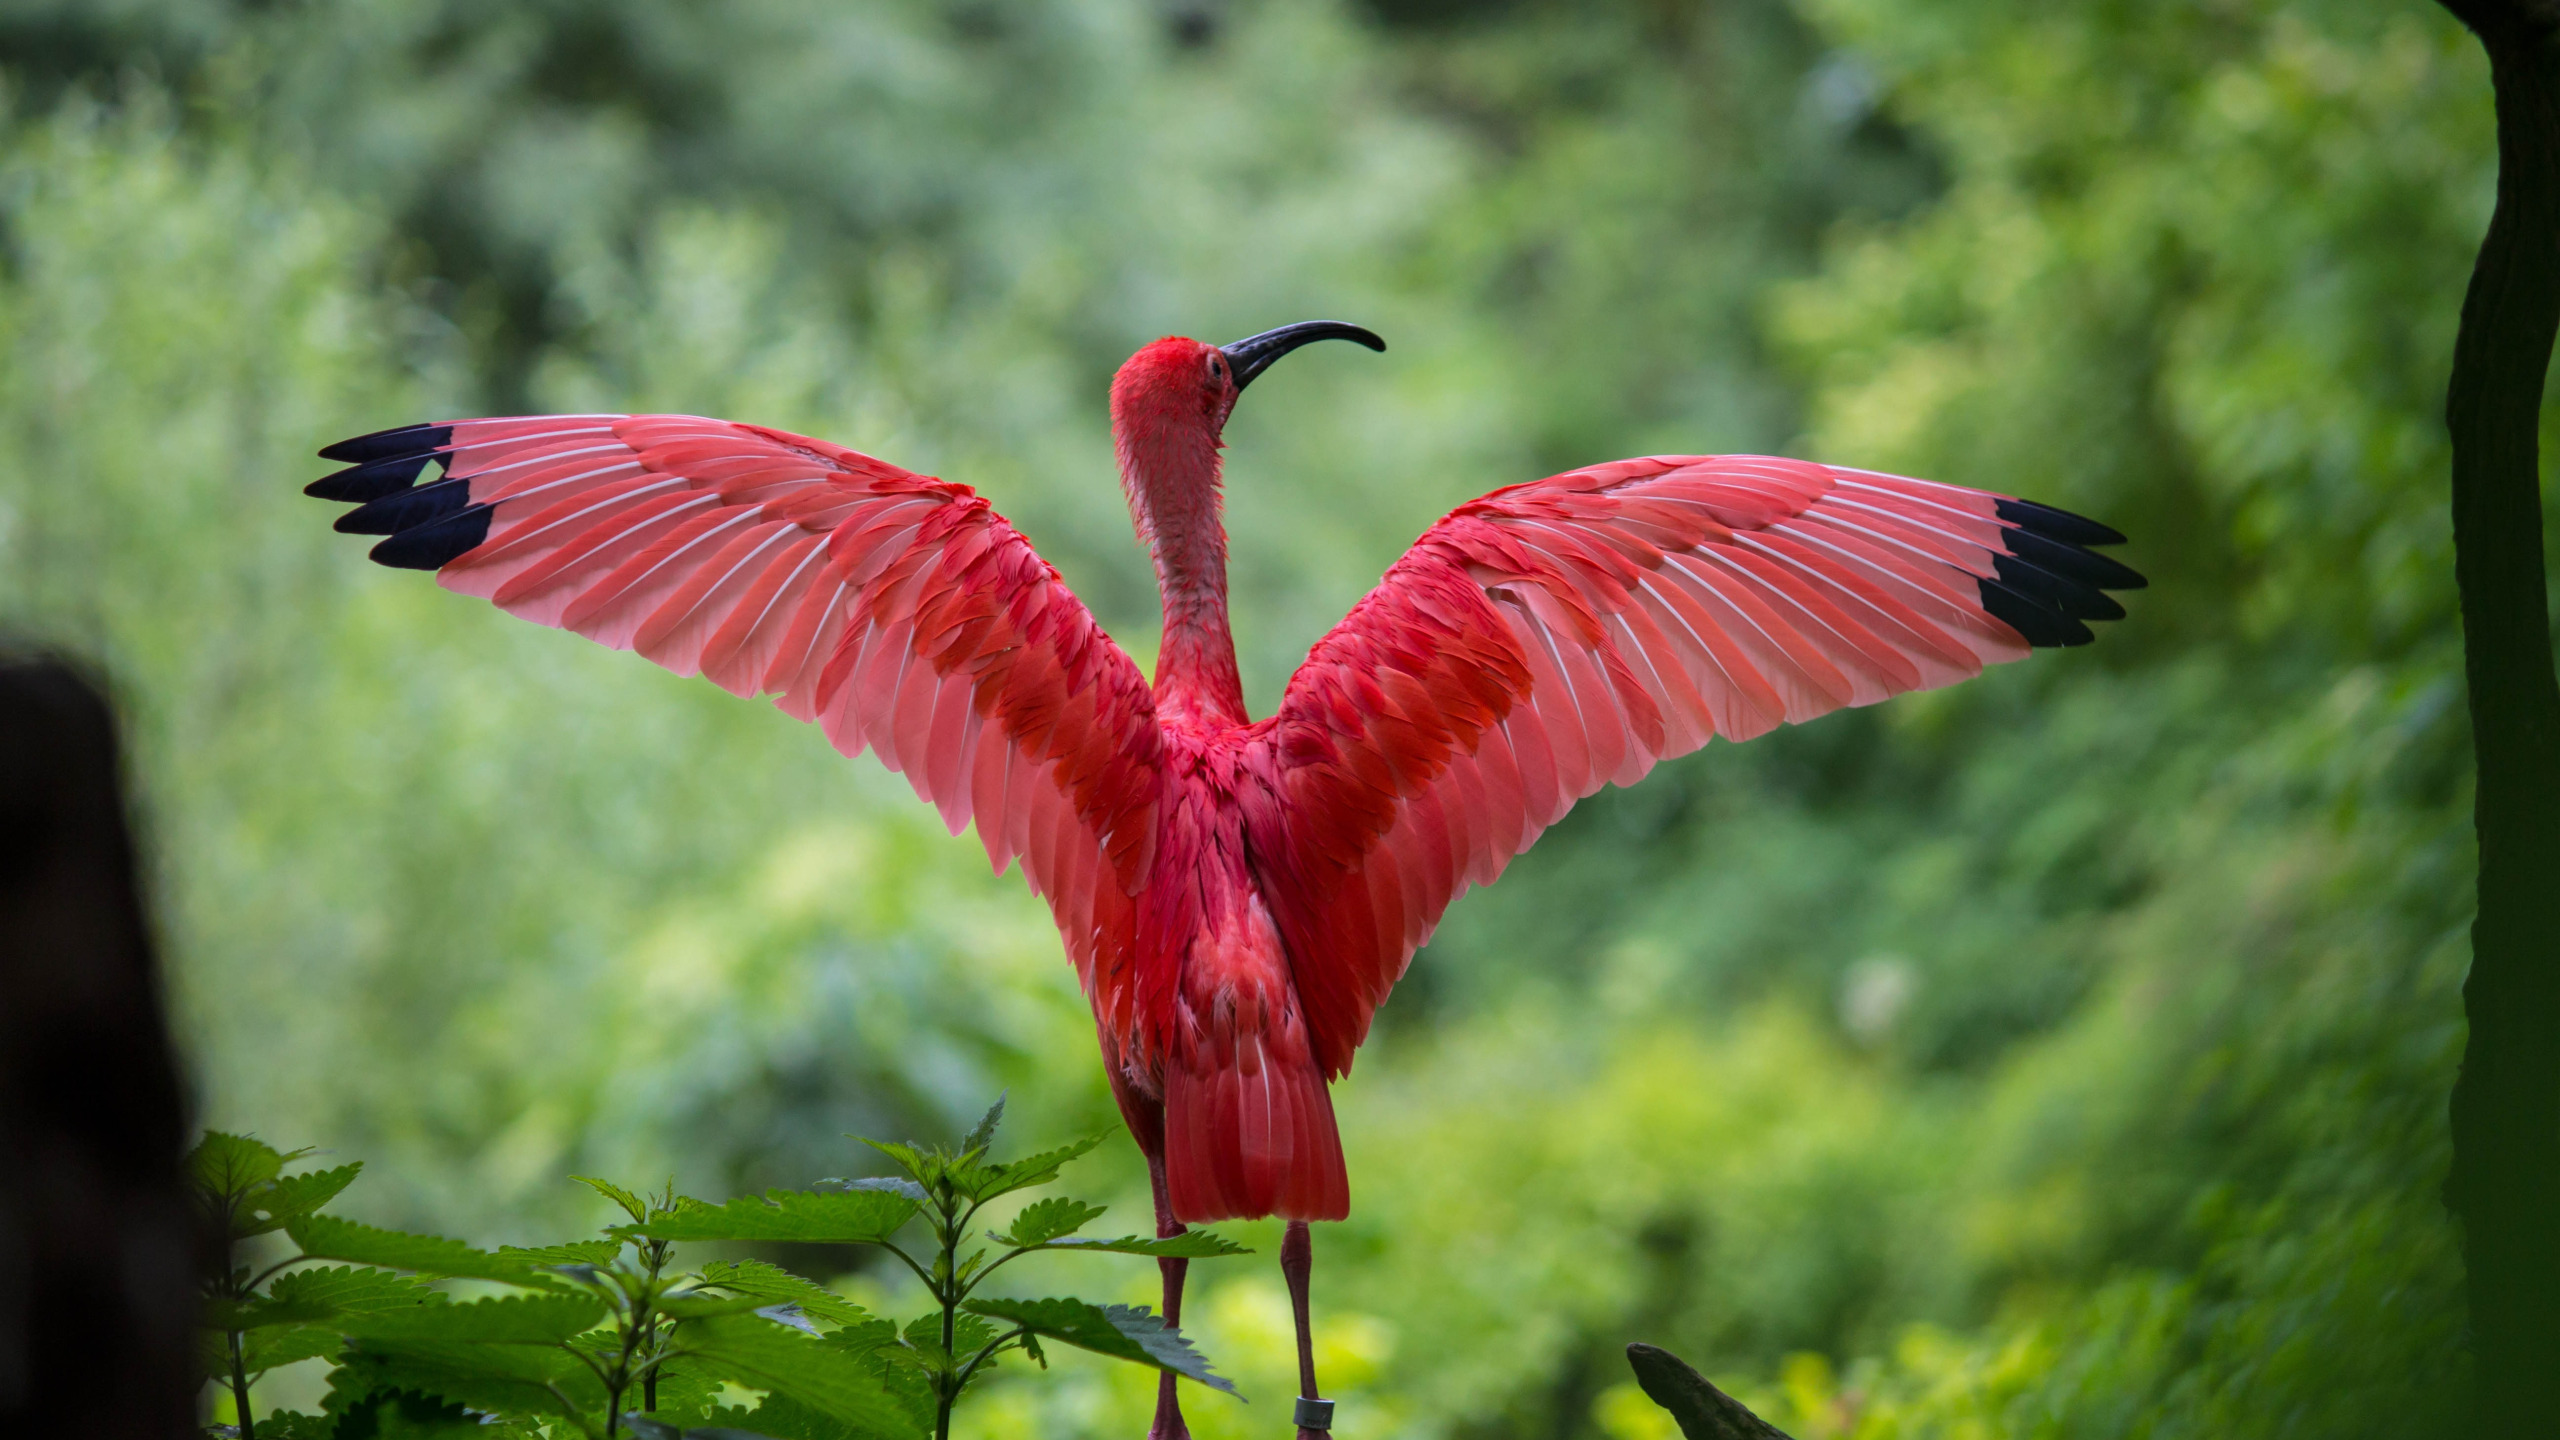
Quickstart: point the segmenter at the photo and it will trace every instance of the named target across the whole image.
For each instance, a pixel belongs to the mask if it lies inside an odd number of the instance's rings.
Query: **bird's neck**
[[[1138,529],[1153,555],[1164,615],[1154,686],[1160,715],[1218,727],[1244,724],[1247,720],[1228,617],[1226,537],[1222,526],[1217,440],[1190,426],[1135,427],[1118,438],[1123,476]]]

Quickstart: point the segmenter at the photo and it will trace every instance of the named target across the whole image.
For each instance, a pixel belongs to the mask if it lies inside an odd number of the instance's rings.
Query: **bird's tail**
[[[1273,1216],[1294,1220],[1337,1221],[1348,1216],[1348,1179],[1326,1084],[1310,1057],[1283,1060],[1249,1044],[1231,1065],[1166,1068],[1164,1120],[1168,1187],[1175,1217],[1189,1223]]]

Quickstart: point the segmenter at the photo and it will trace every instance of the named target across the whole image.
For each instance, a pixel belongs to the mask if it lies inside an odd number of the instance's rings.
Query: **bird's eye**
[[[1228,377],[1228,367],[1226,358],[1222,352],[1212,349],[1207,359],[1207,371],[1209,380],[1213,383],[1224,383]]]

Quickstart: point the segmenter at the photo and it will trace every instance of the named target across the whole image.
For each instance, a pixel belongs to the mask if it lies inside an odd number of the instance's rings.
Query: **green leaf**
[[[709,1417],[719,1427],[774,1437],[778,1440],[864,1440],[864,1433],[855,1428],[780,1394],[768,1394],[752,1411],[733,1407],[716,1410]],[[929,1424],[929,1415],[915,1422],[919,1429]]]
[[[622,1242],[614,1240],[585,1240],[538,1247],[521,1247],[503,1246],[496,1252],[502,1259],[521,1262],[532,1267],[549,1267],[569,1265],[601,1266],[610,1264],[622,1253]]]
[[[1193,1229],[1171,1237],[1151,1238],[1126,1236],[1110,1239],[1069,1237],[1046,1243],[1042,1248],[1060,1250],[1085,1250],[1166,1258],[1204,1259],[1255,1253],[1212,1231]]]
[[[887,1156],[898,1164],[913,1181],[929,1184],[946,1166],[942,1158],[901,1142],[883,1142],[852,1135],[857,1141]]]
[[[361,1161],[332,1169],[279,1178],[251,1193],[243,1207],[247,1222],[235,1228],[236,1235],[244,1236],[272,1232],[294,1217],[317,1211],[347,1188],[362,1169]]]
[[[874,1368],[856,1355],[769,1320],[750,1315],[730,1315],[689,1322],[677,1331],[678,1350],[729,1381],[788,1397],[829,1416],[894,1440],[921,1436],[921,1428],[888,1391]]]
[[[337,1417],[286,1411],[277,1411],[257,1418],[257,1429],[260,1440],[334,1440],[337,1434]]]
[[[861,1307],[806,1278],[761,1261],[747,1260],[706,1265],[700,1273],[700,1281],[767,1304],[792,1304],[815,1320],[835,1325],[858,1325],[873,1318]]]
[[[841,1190],[879,1191],[903,1196],[922,1206],[930,1198],[923,1186],[911,1179],[900,1177],[867,1177],[855,1179],[832,1177],[814,1182],[811,1188],[818,1191]]]
[[[662,1296],[654,1304],[658,1312],[679,1320],[706,1318],[714,1316],[745,1313],[774,1307],[774,1303],[753,1297],[735,1296],[719,1296],[697,1293],[680,1293]]]
[[[571,1179],[587,1186],[612,1201],[630,1215],[634,1223],[646,1223],[650,1214],[650,1207],[641,1197],[623,1187],[599,1178],[573,1175]]]
[[[1096,1134],[1073,1144],[1002,1165],[953,1164],[948,1173],[955,1186],[972,1199],[981,1202],[1008,1193],[1052,1182],[1064,1165],[1098,1147],[1108,1134]]]
[[[1106,1212],[1106,1208],[1067,1198],[1053,1197],[1029,1204],[1017,1216],[1009,1231],[990,1237],[1001,1243],[1018,1247],[1042,1245],[1069,1235]]]
[[[207,1304],[204,1323],[215,1328],[251,1331],[267,1326],[334,1322],[345,1316],[448,1303],[446,1296],[415,1280],[384,1270],[351,1268],[342,1266],[293,1271],[276,1278],[266,1295],[240,1305]]]
[[[402,1344],[395,1352],[369,1348],[348,1354],[331,1376],[331,1411],[350,1410],[382,1392],[407,1391],[440,1398],[506,1419],[537,1421],[574,1418],[601,1408],[605,1393],[585,1365],[563,1350],[535,1346],[459,1344],[421,1341]]]
[[[943,1355],[941,1340],[942,1313],[938,1310],[920,1315],[906,1326],[902,1338],[909,1361],[937,1374],[954,1368],[996,1338],[999,1332],[982,1318],[967,1314],[955,1316],[953,1347],[947,1364]]]
[[[1640,1343],[1627,1346],[1628,1359],[1643,1393],[1672,1415],[1687,1440],[1789,1440],[1785,1433],[1767,1424],[1742,1404],[1725,1394],[1677,1357],[1657,1347]]]
[[[961,1149],[963,1153],[976,1152],[983,1153],[992,1142],[1002,1118],[1006,1105],[1007,1095],[1001,1092],[998,1098],[977,1124],[962,1138]]]
[[[309,1256],[450,1277],[484,1279],[528,1287],[541,1287],[558,1283],[522,1260],[481,1250],[452,1239],[388,1230],[321,1214],[293,1218],[285,1227],[288,1235]]]
[[[404,1350],[419,1341],[472,1345],[555,1345],[594,1328],[606,1317],[607,1307],[601,1297],[573,1294],[503,1297],[464,1303],[411,1307],[350,1316],[339,1323],[346,1333],[377,1346]]]
[[[1068,1297],[1033,1300],[972,1300],[963,1303],[966,1311],[1015,1324],[1032,1334],[1187,1377],[1231,1395],[1238,1394],[1230,1382],[1216,1374],[1187,1339],[1144,1307],[1098,1306]]]
[[[198,1187],[217,1196],[237,1196],[278,1177],[284,1164],[308,1151],[282,1152],[252,1137],[207,1130],[185,1160],[188,1173]]]
[[[636,1440],[776,1440],[760,1433],[726,1426],[699,1427],[683,1430],[634,1412],[622,1415],[623,1425]]]
[[[301,1361],[335,1354],[345,1342],[340,1330],[327,1324],[294,1324],[264,1327],[244,1334],[242,1342],[242,1369],[251,1376]],[[224,1374],[228,1369],[228,1349],[217,1349],[218,1363],[209,1373]]]
[[[613,1233],[673,1241],[786,1241],[851,1244],[885,1242],[916,1213],[916,1203],[902,1196],[876,1191],[816,1192],[773,1190],[762,1196],[739,1197],[720,1207],[683,1197],[672,1211],[661,1211],[646,1224],[617,1228]]]

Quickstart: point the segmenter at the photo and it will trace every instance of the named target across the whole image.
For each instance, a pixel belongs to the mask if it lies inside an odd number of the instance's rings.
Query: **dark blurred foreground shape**
[[[2548,365],[2560,319],[2560,0],[2444,0],[2487,49],[2495,92],[2499,162],[2497,205],[2464,304],[2446,410],[2453,449],[2452,507],[2468,688],[2477,765],[2478,904],[2465,1000],[2470,1036],[2451,1106],[2454,1154],[2447,1199],[2463,1223],[2478,1390],[2478,1434],[2560,1434],[2560,1064],[2560,681],[2553,668],[2540,502],[2539,431]]]
[[[193,1430],[194,1227],[182,1186],[186,1099],[168,1033],[123,801],[114,718],[98,690],[60,662],[0,658],[0,1436],[177,1437]]]
[[[1672,1415],[1685,1440],[1790,1440],[1789,1436],[1766,1423],[1745,1406],[1717,1388],[1693,1368],[1668,1351],[1641,1342],[1627,1345],[1628,1360],[1643,1393]]]

